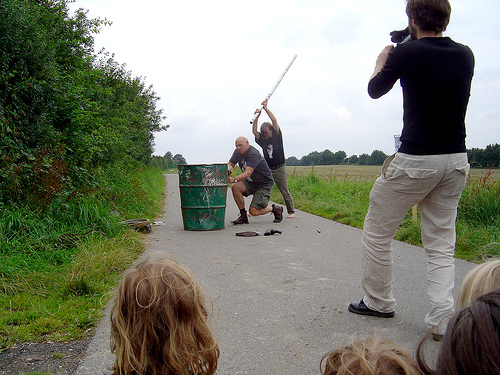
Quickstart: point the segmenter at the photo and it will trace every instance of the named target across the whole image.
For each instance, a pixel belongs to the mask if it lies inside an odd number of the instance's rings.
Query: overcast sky
[[[406,27],[405,0],[285,0],[175,0],[77,0],[69,7],[87,9],[89,18],[107,18],[113,25],[104,27],[96,37],[96,51],[104,47],[135,76],[142,76],[161,98],[158,104],[163,110],[169,130],[155,135],[155,155],[164,155],[167,151],[182,154],[190,164],[227,162],[234,149],[234,141],[239,136],[245,136],[255,145],[250,123],[253,114],[278,80],[295,54],[297,58],[269,101],[268,108],[274,113],[283,132],[286,156],[302,157],[313,151],[345,151],[348,155],[369,153],[378,148],[388,154],[394,153],[394,135],[399,134],[402,127],[402,95],[399,83],[384,97],[374,100],[367,95],[367,82],[373,70],[378,53],[390,42],[389,31]],[[445,35],[470,47],[475,54],[476,66],[466,123],[468,148],[485,148],[488,144],[500,142],[500,0],[451,0],[452,9],[451,20]],[[269,121],[264,113],[260,121]]]

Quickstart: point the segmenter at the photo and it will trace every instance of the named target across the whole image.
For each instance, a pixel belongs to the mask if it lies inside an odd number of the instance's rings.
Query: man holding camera
[[[418,204],[421,212],[422,243],[427,255],[427,294],[432,304],[424,322],[438,340],[444,332],[447,324],[439,324],[454,312],[454,302],[452,294],[454,279],[455,222],[458,203],[467,178],[469,168],[465,142],[465,116],[469,99],[474,67],[474,56],[469,48],[441,35],[449,22],[451,7],[448,0],[408,0],[406,9],[412,41],[385,47],[376,60],[376,66],[368,86],[369,95],[376,99],[388,93],[399,78],[403,91],[404,106],[403,125],[400,150],[385,161],[381,175],[375,183],[370,194],[370,207],[364,223],[362,240],[363,258],[362,285],[366,294],[361,301],[349,304],[349,311],[354,313],[388,318],[394,316],[395,302],[392,291],[393,278],[392,267],[392,241],[398,227],[411,207]]]

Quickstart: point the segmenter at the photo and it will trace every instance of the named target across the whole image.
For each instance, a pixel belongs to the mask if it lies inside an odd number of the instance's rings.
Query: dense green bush
[[[0,349],[20,342],[51,339],[64,340],[81,337],[98,321],[109,290],[115,285],[121,273],[141,251],[143,246],[137,233],[120,222],[132,218],[154,218],[162,209],[164,180],[162,173],[151,162],[154,133],[165,129],[162,113],[156,106],[159,99],[151,86],[147,86],[143,79],[134,77],[106,53],[93,54],[93,35],[108,22],[98,19],[88,19],[83,9],[69,17],[66,0],[0,0]]]
[[[135,78],[110,56],[104,53],[99,55],[93,54],[93,36],[108,21],[88,18],[83,10],[77,11],[73,17],[69,16],[66,0],[45,1],[27,0],[3,0],[0,5],[0,202],[22,204],[28,203],[47,208],[53,200],[86,192],[95,188],[95,171],[108,168],[116,163],[139,161],[144,164],[149,163],[154,144],[153,134],[169,127],[162,125],[162,110],[155,107],[159,99],[151,86],[147,86],[142,78]]]
[[[120,222],[130,218],[148,218],[152,220],[162,209],[165,178],[158,169],[147,168],[138,164],[134,166],[113,166],[113,176],[96,174],[100,188],[86,195],[54,200],[44,209],[34,209],[32,205],[0,205],[0,350],[14,344],[28,341],[76,339],[85,335],[101,316],[101,309],[107,301],[109,290],[115,286],[122,272],[143,250],[140,234]]]

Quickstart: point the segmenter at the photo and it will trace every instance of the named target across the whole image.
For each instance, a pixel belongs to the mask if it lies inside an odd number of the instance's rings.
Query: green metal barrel
[[[200,164],[194,165],[182,164],[178,166],[182,216],[185,230],[213,230],[224,229],[227,189],[227,179],[228,173],[227,164]]]

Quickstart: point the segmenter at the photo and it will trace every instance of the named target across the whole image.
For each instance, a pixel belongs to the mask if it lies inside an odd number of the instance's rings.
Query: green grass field
[[[289,188],[294,198],[295,205],[298,209],[359,228],[363,228],[363,222],[369,206],[369,194],[375,180],[380,174],[381,166],[336,165],[330,166],[287,167]],[[481,262],[488,258],[500,256],[500,170],[472,169],[458,208],[456,253],[457,257],[477,262]],[[422,247],[418,209],[416,221],[411,209],[400,226],[395,238]],[[277,188],[272,193],[272,200],[284,204],[283,200]]]
[[[362,165],[321,165],[317,166],[287,166],[287,171],[288,175],[303,176],[309,175],[313,170],[316,175],[323,177],[347,177],[354,178],[358,177],[375,179],[380,175],[382,166],[378,165],[374,166]],[[478,177],[483,177],[490,170],[486,169],[470,169],[470,176],[475,178]],[[491,179],[500,180],[500,169],[491,169]]]

